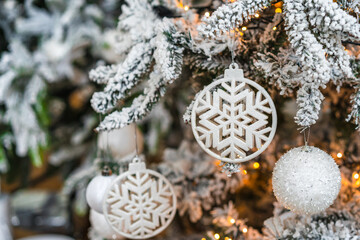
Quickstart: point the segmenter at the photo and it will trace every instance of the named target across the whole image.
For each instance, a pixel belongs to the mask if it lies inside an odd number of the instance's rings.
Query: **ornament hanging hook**
[[[104,161],[104,165],[101,171],[103,176],[107,176],[111,175],[111,170],[108,164],[110,160],[109,158],[110,154],[109,146],[108,141],[109,143],[108,132],[106,131],[106,154],[108,155],[106,158],[105,153],[104,149],[103,151],[99,146],[97,149],[97,157],[102,159]],[[100,113],[99,115],[99,120],[100,124],[102,121],[102,117]],[[100,138],[98,133],[97,140],[98,141],[100,141]],[[110,174],[109,172],[110,170]]]
[[[102,159],[104,158],[103,153],[103,152],[100,148],[98,144],[97,147],[97,153],[96,151],[97,158],[102,158]],[[98,131],[97,134],[97,142],[100,142],[100,135]],[[102,121],[102,118],[100,113],[99,115],[99,123],[103,122]]]

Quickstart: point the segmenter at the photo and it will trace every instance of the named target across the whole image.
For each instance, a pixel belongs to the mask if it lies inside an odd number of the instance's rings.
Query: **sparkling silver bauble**
[[[93,178],[88,185],[86,191],[86,199],[88,204],[91,208],[99,213],[103,213],[103,200],[107,188],[111,183],[117,176],[116,175],[106,176],[100,175]]]
[[[325,152],[315,147],[309,146],[305,146],[292,149],[282,156],[274,168],[272,182],[274,194],[279,202],[285,207],[296,213],[309,215],[321,212],[330,206],[336,198],[340,190],[341,184],[341,177],[339,169],[333,158]]]

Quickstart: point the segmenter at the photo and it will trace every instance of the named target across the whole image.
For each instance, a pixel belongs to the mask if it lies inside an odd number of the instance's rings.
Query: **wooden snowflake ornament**
[[[129,166],[129,171],[125,172],[115,179],[105,195],[103,206],[103,212],[106,219],[110,226],[119,234],[127,238],[136,239],[144,239],[152,237],[162,232],[172,221],[176,212],[176,196],[172,186],[168,180],[160,174],[152,170],[146,169],[145,163],[141,162],[136,157]]]
[[[205,87],[198,95],[192,108],[191,117],[191,123],[194,136],[197,141],[204,150],[213,157],[225,162],[232,164],[243,162],[253,159],[265,150],[273,139],[276,130],[277,118],[275,106],[271,98],[264,88],[255,82],[243,77],[243,72],[236,64],[232,64],[229,69],[225,70],[224,78],[218,80]]]

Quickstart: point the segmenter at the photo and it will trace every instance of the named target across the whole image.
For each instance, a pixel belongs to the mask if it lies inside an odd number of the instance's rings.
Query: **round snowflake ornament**
[[[204,150],[212,156],[222,161],[230,163],[239,163],[253,159],[265,150],[271,142],[275,134],[277,122],[277,118],[275,106],[271,98],[264,88],[255,82],[243,77],[243,72],[236,64],[232,64],[229,69],[225,70],[224,78],[215,81],[203,89],[197,96],[192,108],[191,117],[191,123],[194,136],[197,141]]]
[[[336,198],[340,190],[341,184],[341,177],[339,169],[333,158],[325,152],[315,147],[309,146],[303,146],[291,150],[282,156],[274,168],[272,181],[274,194],[279,202],[285,207],[296,213],[301,214],[309,215],[321,212],[330,206]]]
[[[110,226],[119,234],[125,237],[133,239],[144,239],[152,237],[163,231],[172,221],[176,212],[176,196],[172,186],[166,178],[157,172],[147,169],[144,163],[135,158],[133,162],[129,164],[129,170],[115,179],[112,184],[107,190],[103,205],[103,213]]]

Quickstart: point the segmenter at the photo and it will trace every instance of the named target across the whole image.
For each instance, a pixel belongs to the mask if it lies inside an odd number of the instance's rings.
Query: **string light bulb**
[[[343,154],[340,152],[338,152],[336,156],[338,157],[336,158],[342,158]]]
[[[185,5],[184,8],[185,11],[188,11],[189,10],[189,6],[187,5]]]
[[[358,178],[359,180],[359,176],[360,177],[358,173],[354,172],[353,174],[353,178],[357,180]]]
[[[254,169],[258,169],[260,166],[261,165],[257,162],[254,162],[253,165]]]
[[[220,235],[217,233],[215,233],[214,236],[214,238],[218,240],[219,238],[220,240]]]
[[[273,28],[274,31],[278,29],[277,28],[275,25]]]
[[[247,29],[246,25],[245,27],[244,25],[242,28],[242,31],[246,31]]]
[[[231,224],[234,224],[235,223],[235,219],[233,218],[231,218],[230,221]]]
[[[211,16],[210,15],[210,13],[209,12],[205,12],[204,16],[207,17]]]
[[[259,18],[260,16],[261,15],[257,13],[253,16],[255,16],[255,18]]]
[[[247,233],[248,231],[248,229],[246,227],[242,229],[242,231],[243,233]]]
[[[243,174],[246,175],[247,174],[247,170],[243,170]]]

